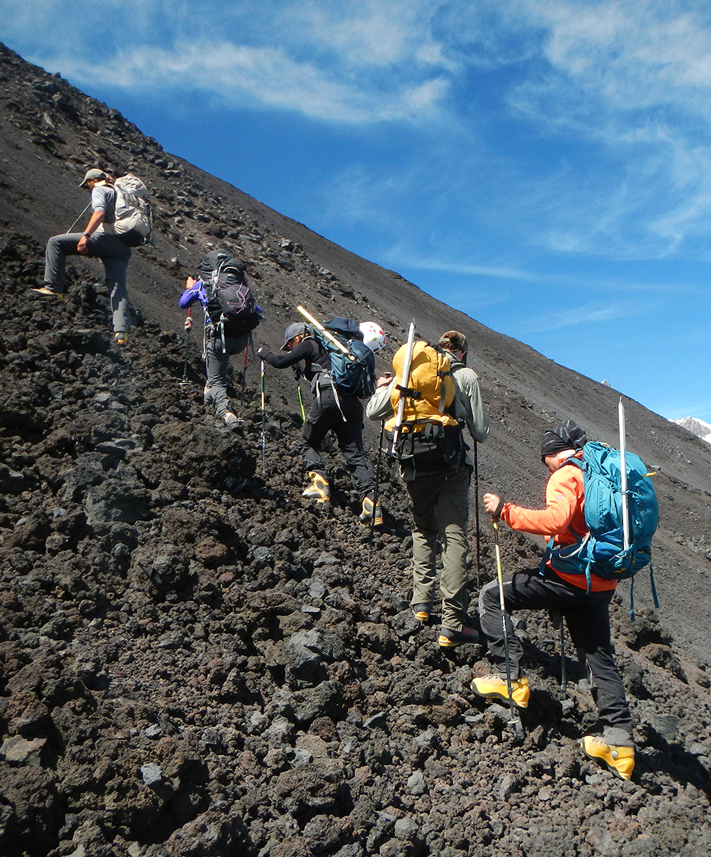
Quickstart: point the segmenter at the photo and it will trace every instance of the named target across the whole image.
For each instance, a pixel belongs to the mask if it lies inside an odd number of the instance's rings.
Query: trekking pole
[[[75,226],[84,215],[91,205],[91,200],[84,209],[79,215],[69,228],[67,229],[65,234],[69,234]]]
[[[550,608],[548,612],[554,630],[559,632],[561,673],[560,684],[560,689],[567,694],[567,680],[566,675],[565,652],[564,617],[563,613],[559,609]]]
[[[565,651],[564,621],[564,616],[561,614],[560,635],[561,668],[561,683],[560,687],[562,691],[567,692],[567,678],[566,674]]]
[[[263,358],[260,362],[260,386],[261,408],[261,437],[262,459],[262,472],[265,473],[265,395],[264,372],[264,361]]]
[[[246,380],[247,358],[248,353],[249,341],[245,347],[243,363],[243,369],[242,382],[240,402],[240,415],[244,405],[244,401],[246,384]]]
[[[620,459],[621,481],[623,537],[624,552],[628,550],[630,543],[630,527],[629,518],[628,487],[626,465],[626,441],[625,418],[625,411],[622,397],[620,397],[618,407],[620,450]]]
[[[400,392],[400,398],[396,415],[396,419],[393,431],[391,449],[393,454],[395,454],[400,431],[402,425],[405,405],[405,400],[409,387],[409,382],[414,342],[415,324],[414,319],[410,324],[409,329],[402,374],[401,383],[397,388]]]
[[[495,551],[498,583],[500,599],[500,605],[505,655],[507,689],[511,718],[510,723],[517,737],[521,737],[522,733],[521,721],[516,710],[513,698],[513,693],[508,632],[506,622],[504,589],[499,539],[499,528],[497,519],[491,519],[495,534]]]
[[[302,392],[299,379],[297,379],[297,397],[299,405],[302,422],[306,422],[305,410],[303,400]]]
[[[186,328],[185,348],[184,361],[184,368],[183,375],[180,384],[189,384],[188,373],[188,365],[189,343],[190,334],[192,325]],[[191,313],[192,307],[188,307],[188,319],[191,319]]]
[[[311,324],[315,327],[335,346],[353,362],[357,359],[354,355],[350,353],[349,349],[344,345],[303,307],[299,305],[296,310]]]
[[[475,493],[475,514],[476,536],[476,553],[477,575],[477,585],[480,585],[481,578],[480,561],[480,531],[479,508],[479,482],[478,459],[478,442],[474,439],[474,471]]]
[[[385,421],[381,421],[381,426],[378,445],[378,452],[376,458],[375,481],[375,487],[373,503],[373,512],[370,524],[369,549],[368,552],[368,563],[370,566],[370,557],[373,543],[376,512],[377,504],[379,503],[380,485],[380,466],[384,434]]]

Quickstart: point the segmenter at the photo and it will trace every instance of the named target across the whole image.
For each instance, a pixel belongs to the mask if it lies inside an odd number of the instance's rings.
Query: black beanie
[[[588,440],[585,433],[573,420],[568,421],[544,432],[541,444],[541,458],[544,459],[550,455],[554,455],[564,450],[570,449],[577,450],[582,448]]]

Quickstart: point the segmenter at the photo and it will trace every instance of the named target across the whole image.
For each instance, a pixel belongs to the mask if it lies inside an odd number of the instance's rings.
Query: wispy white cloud
[[[545,275],[504,265],[467,263],[463,261],[455,261],[451,262],[432,258],[428,259],[410,255],[405,256],[401,251],[391,251],[402,264],[406,259],[409,267],[415,270],[436,272],[474,277],[498,279],[516,282],[540,283],[551,280]]]
[[[22,32],[34,28],[34,41],[41,46],[34,58],[82,85],[90,83],[136,92],[176,92],[185,88],[204,92],[223,103],[293,111],[324,122],[371,125],[380,122],[433,120],[447,98],[452,63],[431,36],[427,21],[438,4],[432,0],[396,0],[385,6],[375,0],[346,0],[337,4],[293,0],[289,3],[238,3],[230,7],[204,0],[197,15],[196,4],[184,3],[170,9],[161,1],[141,3],[141,27],[123,25],[129,3],[108,0],[100,6],[103,22],[109,5],[117,17],[107,38],[102,37],[106,24],[97,25],[99,9],[89,4],[78,23],[73,15],[68,19],[67,38],[52,38],[52,19],[61,17],[68,0],[41,0],[45,17],[29,19],[26,8],[15,0],[6,0],[12,11],[12,28]],[[43,40],[42,27],[49,28]],[[90,38],[94,26],[97,38]]]
[[[297,39],[323,54],[331,54],[339,64],[354,67],[378,66],[393,69],[404,63],[417,66],[451,67],[452,63],[442,52],[442,45],[433,40],[431,33],[431,18],[440,4],[434,0],[391,0],[386,5],[379,0],[341,0],[337,3],[293,2],[284,10],[285,20],[292,39]]]
[[[141,49],[129,50],[94,67],[68,57],[61,62],[65,75],[79,82],[98,82],[115,87],[129,88],[134,92],[179,91],[187,88],[210,93],[213,99],[234,105],[243,104],[296,111],[306,116],[330,122],[361,123],[415,119],[418,115],[435,107],[447,83],[440,81],[426,81],[420,85],[393,90],[363,92],[358,85],[337,77],[307,61],[296,62],[280,49],[193,42],[178,46],[174,50],[154,49],[149,52]]]
[[[640,309],[629,302],[601,306],[594,301],[577,307],[555,309],[536,319],[530,319],[524,326],[529,333],[538,333],[583,325],[608,323],[616,319],[638,313]]]

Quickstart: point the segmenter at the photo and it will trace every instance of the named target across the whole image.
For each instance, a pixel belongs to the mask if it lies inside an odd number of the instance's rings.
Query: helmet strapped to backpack
[[[363,343],[375,353],[385,346],[386,335],[382,328],[375,322],[369,321],[367,322],[362,322],[359,327]]]

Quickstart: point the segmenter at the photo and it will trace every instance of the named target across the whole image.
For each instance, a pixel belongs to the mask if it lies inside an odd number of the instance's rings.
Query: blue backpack
[[[587,442],[583,448],[583,459],[572,457],[563,463],[576,465],[583,471],[585,498],[584,508],[585,520],[589,533],[581,540],[576,534],[576,543],[553,549],[551,540],[549,550],[555,569],[565,573],[581,573],[586,575],[589,592],[591,571],[607,580],[619,580],[631,578],[651,561],[651,542],[658,523],[658,504],[650,473],[638,455],[626,452],[627,490],[630,530],[630,545],[625,551],[623,538],[620,451],[596,442]],[[658,603],[652,576],[652,587],[656,607]]]
[[[313,335],[329,355],[331,363],[329,374],[335,386],[342,392],[362,398],[368,398],[374,393],[376,382],[374,353],[362,342],[362,334],[357,323],[350,319],[337,317],[323,326],[348,349],[348,356],[335,346],[333,342],[321,332],[317,328],[313,330]]]

